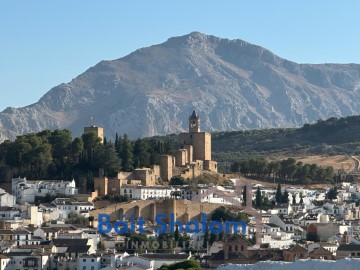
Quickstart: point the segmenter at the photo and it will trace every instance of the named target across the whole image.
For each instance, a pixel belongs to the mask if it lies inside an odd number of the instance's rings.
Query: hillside
[[[212,134],[212,144],[213,158],[218,161],[224,166],[229,166],[224,163],[229,163],[235,160],[251,157],[280,158],[288,156],[307,156],[326,155],[330,156],[341,155],[360,155],[360,116],[351,116],[343,118],[330,118],[324,121],[320,120],[313,124],[305,124],[302,128],[282,129],[275,129],[253,130],[233,132],[216,132]]]
[[[57,130],[53,132],[45,130],[38,133],[19,136],[14,142],[6,141],[0,144],[0,179],[10,179],[14,175],[26,176],[30,179],[72,179],[89,178],[93,175],[97,175],[99,168],[103,168],[106,175],[115,175],[119,169],[130,171],[134,168],[147,167],[153,164],[159,164],[159,156],[163,154],[171,154],[182,145],[177,134],[149,137],[130,141],[127,136],[116,135],[115,141],[102,144],[95,133],[85,133],[80,137],[74,138],[69,130]],[[230,132],[216,132],[212,134],[212,156],[219,164],[219,172],[228,172],[231,166],[235,161],[248,160],[252,158],[263,158],[269,160],[282,160],[292,157],[304,164],[310,164],[314,163],[322,167],[332,166],[335,170],[342,169],[348,171],[355,170],[354,161],[350,156],[358,156],[360,152],[360,141],[358,137],[360,133],[360,116],[352,116],[344,118],[332,118],[312,124],[305,124],[302,128],[284,129],[271,129]]]
[[[242,40],[229,40],[194,32],[184,36],[174,37],[161,44],[138,50],[122,58],[110,61],[102,61],[70,81],[54,87],[36,103],[23,108],[8,108],[0,113],[0,141],[7,138],[14,139],[16,135],[50,129],[66,128],[72,131],[73,135],[79,135],[83,127],[93,124],[104,127],[107,138],[112,139],[116,132],[128,134],[130,138],[177,133],[186,129],[188,115],[195,108],[202,118],[202,129],[208,131],[223,131],[288,127],[297,127],[334,116],[339,117],[360,114],[360,65],[352,64],[298,64],[277,56],[266,49]]]

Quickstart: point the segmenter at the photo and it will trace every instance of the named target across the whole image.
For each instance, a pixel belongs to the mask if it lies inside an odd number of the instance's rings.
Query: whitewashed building
[[[40,180],[32,181],[25,178],[16,178],[12,180],[12,193],[16,198],[17,203],[21,204],[28,203],[34,203],[36,197],[45,197],[46,195],[57,196],[61,195],[70,196],[78,195],[78,191],[74,180],[70,181],[56,180]]]
[[[13,207],[16,203],[16,197],[8,193],[3,189],[0,188],[0,207]]]
[[[83,255],[79,256],[78,261],[78,265],[77,269],[82,270],[99,270],[102,268],[101,265],[101,255],[91,254],[89,255]]]
[[[120,195],[128,196],[131,199],[145,200],[150,199],[159,199],[168,198],[172,197],[173,193],[171,192],[175,191],[175,189],[171,187],[159,186],[140,186],[142,185],[136,186],[125,185],[121,187],[120,191]]]
[[[20,211],[19,210],[12,207],[8,207],[7,206],[3,207],[0,207],[0,220],[15,220],[15,219],[19,220],[21,219],[20,215]]]
[[[64,220],[68,219],[70,213],[76,213],[84,216],[87,217],[89,216],[89,211],[93,209],[94,209],[94,207],[93,203],[87,202],[79,202],[71,198],[56,198],[51,204],[55,205],[58,213],[58,219],[64,219]]]

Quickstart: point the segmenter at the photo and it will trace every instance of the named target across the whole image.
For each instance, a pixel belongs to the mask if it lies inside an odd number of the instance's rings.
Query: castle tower
[[[102,144],[104,141],[104,135],[103,128],[95,126],[94,124],[93,126],[87,127],[84,128],[84,133],[91,132],[95,132],[98,137],[100,138]]]
[[[192,133],[199,133],[200,131],[200,117],[196,115],[195,109],[192,114],[189,118],[189,132]]]
[[[189,133],[180,133],[180,139],[181,139],[185,149],[188,148],[187,145],[192,145],[192,149],[193,155],[189,160],[211,160],[211,134],[207,132],[200,132],[200,118],[194,110],[192,114],[189,118]]]
[[[189,119],[189,132],[180,133],[180,139],[183,145],[181,151],[186,150],[186,157],[184,158],[186,163],[191,163],[195,161],[202,161],[202,169],[214,172],[217,172],[217,163],[211,160],[211,134],[207,132],[201,132],[200,127],[200,118],[194,110]],[[179,166],[183,165],[183,161],[179,165],[179,159],[180,151],[177,157],[176,165]],[[181,154],[180,160],[184,160],[183,159]]]
[[[109,181],[107,177],[101,176],[103,177],[94,177],[94,188],[95,192],[97,189],[99,197],[100,196],[104,196],[108,194],[108,183]]]
[[[168,155],[161,155],[160,158],[160,176],[162,180],[169,180],[172,178],[173,160],[172,156]]]

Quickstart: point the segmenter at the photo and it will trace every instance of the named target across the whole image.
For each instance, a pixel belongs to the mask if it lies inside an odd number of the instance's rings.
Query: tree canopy
[[[85,176],[87,180],[87,189],[92,190],[92,177],[98,175],[100,167],[103,170],[105,175],[110,177],[115,176],[119,170],[130,171],[138,167],[147,167],[154,164],[158,164],[160,154],[167,154],[171,152],[176,142],[175,137],[170,136],[166,138],[158,137],[139,139],[131,141],[125,133],[122,137],[117,134],[114,144],[106,139],[106,143],[101,144],[100,140],[95,132],[87,132],[73,139],[70,130],[63,129],[54,131],[46,130],[36,133],[32,133],[16,137],[14,142],[7,140],[0,144],[0,174],[11,168],[16,168],[17,176],[26,177],[30,179],[62,179],[66,180],[75,179],[77,182],[81,177]]]

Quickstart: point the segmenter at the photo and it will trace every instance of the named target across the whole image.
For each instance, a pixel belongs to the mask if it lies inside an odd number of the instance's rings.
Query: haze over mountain
[[[122,58],[111,61],[102,61],[68,83],[54,87],[36,103],[22,108],[8,108],[0,113],[0,141],[8,138],[13,139],[16,135],[46,129],[69,128],[75,136],[81,134],[83,127],[93,124],[104,127],[106,136],[111,139],[117,133],[126,133],[132,138],[162,134],[176,133],[187,129],[188,117],[194,108],[201,117],[202,130],[215,131],[278,127],[295,127],[322,119],[360,114],[360,64],[298,64],[276,56],[268,50],[241,40],[229,40],[194,32],[188,35],[171,38],[162,44],[140,49]]]

